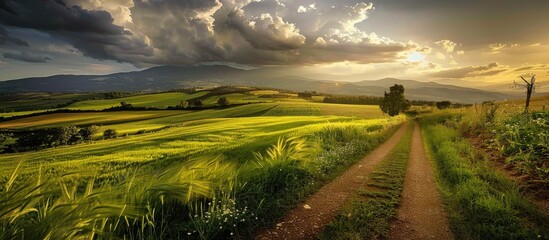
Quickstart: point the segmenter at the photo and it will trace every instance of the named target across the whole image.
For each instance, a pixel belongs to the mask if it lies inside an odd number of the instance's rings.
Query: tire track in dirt
[[[410,123],[406,122],[399,128],[395,134],[365,157],[341,175],[323,187],[316,193],[311,196],[303,203],[291,211],[274,227],[260,231],[255,239],[311,239],[323,229],[324,225],[328,224],[345,205],[348,199],[361,185],[365,177],[372,172],[374,166],[381,162],[396,145],[406,132]]]
[[[447,216],[445,212],[438,192],[432,165],[426,154],[422,139],[419,125],[415,122],[414,130],[409,161],[402,194],[401,204],[398,210],[397,220],[392,224],[388,239],[453,239],[449,226]]]

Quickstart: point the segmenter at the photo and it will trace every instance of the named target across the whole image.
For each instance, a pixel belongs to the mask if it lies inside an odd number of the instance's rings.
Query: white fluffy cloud
[[[442,40],[435,42],[435,43],[441,47],[447,52],[450,53],[454,52],[454,50],[457,45],[458,44],[450,40],[444,39],[446,40]]]

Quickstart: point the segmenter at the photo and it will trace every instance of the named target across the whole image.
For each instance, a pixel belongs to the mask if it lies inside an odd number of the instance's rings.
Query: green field
[[[348,165],[377,144],[405,119],[404,117],[388,118],[382,115],[378,107],[370,106],[322,104],[294,98],[267,101],[259,95],[234,93],[225,95],[233,103],[246,105],[200,110],[172,110],[56,113],[20,118],[0,123],[0,129],[15,131],[73,126],[99,125],[100,129],[97,140],[105,129],[116,129],[121,137],[114,139],[87,141],[75,145],[61,146],[35,151],[0,154],[0,190],[5,192],[0,199],[7,210],[26,201],[40,201],[24,205],[41,208],[49,215],[63,215],[85,228],[93,226],[109,233],[107,225],[96,225],[96,221],[112,221],[121,213],[127,219],[131,219],[115,230],[131,234],[136,231],[145,236],[153,236],[159,234],[160,238],[180,236],[182,231],[202,231],[196,224],[207,224],[198,219],[194,220],[185,215],[178,221],[171,220],[164,223],[154,216],[146,226],[146,230],[137,231],[140,225],[135,221],[150,214],[169,217],[154,210],[142,208],[148,204],[155,204],[156,208],[172,208],[164,204],[144,202],[143,198],[160,189],[176,187],[166,197],[176,196],[187,190],[189,194],[182,198],[176,197],[173,201],[185,203],[181,207],[187,211],[199,211],[194,204],[203,204],[202,196],[212,199],[220,198],[224,207],[236,207],[226,195],[218,195],[219,190],[241,195],[238,201],[245,201],[257,216],[269,221],[279,216],[270,212],[277,202],[286,202],[289,207],[296,198],[287,198],[292,192],[303,194],[308,188],[297,182],[286,182],[294,190],[281,194],[268,190],[259,190],[264,196],[246,193],[255,189],[275,186],[266,184],[261,179],[275,179],[266,175],[284,169],[304,175],[305,179],[313,177],[319,181],[327,181],[325,173],[330,173]],[[124,98],[128,103],[159,106],[181,100],[181,93],[171,94],[158,94]],[[34,228],[47,230],[47,234],[56,238],[70,238],[71,234],[87,235],[85,230],[44,227],[50,221],[46,218],[35,221]],[[122,99],[111,100],[92,100],[78,103],[78,108],[97,109],[108,107]],[[339,165],[326,159],[314,164],[315,155],[328,151],[336,150]],[[89,192],[96,192],[94,196],[101,196],[101,203],[90,203],[80,190],[87,181]],[[222,223],[229,232],[239,228],[256,229],[255,225],[238,224],[233,219]],[[17,225],[7,225],[2,228],[5,237],[18,235]],[[345,142],[353,140],[353,135],[364,140],[353,144],[351,153]],[[202,99],[206,105],[215,105],[218,95]],[[38,202],[55,198],[52,207],[47,209]],[[131,189],[132,195],[118,196],[119,188]],[[170,226],[176,230],[173,234],[161,233],[161,229]],[[203,229],[204,233],[220,237],[230,232],[218,233]],[[277,149],[282,155],[256,155]],[[233,184],[244,184],[248,187],[222,190]],[[79,208],[65,212],[63,202]],[[93,215],[74,218],[73,211],[82,211],[80,215],[89,213]],[[42,193],[38,195],[27,186],[37,185]],[[343,140],[338,137],[330,140],[333,133],[343,134]],[[102,209],[111,209],[109,217],[104,218],[106,213]],[[22,218],[12,215],[18,221],[32,218]],[[34,232],[35,239],[45,237]],[[319,152],[312,155],[302,155],[307,152]],[[15,212],[0,213],[3,217]],[[36,181],[36,175],[39,181],[29,185],[25,183]],[[59,223],[69,227],[73,223]],[[153,97],[163,96],[155,102]],[[130,209],[118,208],[128,205]],[[265,175],[256,175],[265,170]],[[251,221],[254,217],[246,215]]]
[[[331,173],[348,165],[370,150],[392,131],[405,117],[388,118],[382,114],[377,106],[344,105],[326,104],[300,99],[293,95],[270,97],[278,91],[262,90],[251,92],[211,94],[208,90],[193,94],[175,93],[148,94],[116,99],[88,100],[74,103],[67,108],[77,110],[98,110],[119,106],[122,101],[137,107],[153,107],[159,109],[177,105],[186,100],[201,99],[206,110],[166,110],[54,113],[25,117],[22,111],[21,118],[0,122],[0,130],[23,132],[32,130],[95,125],[100,127],[93,140],[73,145],[58,146],[35,151],[0,154],[0,183],[7,199],[17,199],[17,194],[24,193],[36,200],[46,197],[88,208],[90,204],[82,202],[85,198],[77,197],[84,182],[89,182],[92,175],[94,188],[103,199],[100,209],[117,207],[124,201],[137,209],[134,214],[129,209],[123,213],[124,217],[136,220],[133,214],[145,217],[155,212],[141,208],[145,203],[141,199],[154,189],[190,183],[186,180],[203,182],[188,190],[190,195],[176,200],[186,202],[181,206],[188,211],[198,211],[194,205],[203,202],[199,196],[229,199],[219,192],[229,186],[233,180],[215,180],[225,177],[242,179],[233,183],[246,184],[247,187],[231,190],[232,194],[238,194],[257,215],[268,221],[279,216],[268,210],[278,202],[288,202],[288,206],[298,198],[286,198],[294,194],[305,194],[309,188],[297,181],[288,181],[293,190],[280,195],[272,191],[261,190],[261,195],[247,193],[268,186],[260,179],[270,179],[271,166],[282,164],[280,169],[305,173],[304,178],[313,181],[327,181],[325,173]],[[201,222],[183,215],[183,220],[166,223],[180,232]],[[54,195],[33,195],[33,190],[27,189],[24,182],[36,182],[42,188],[52,189]],[[121,187],[134,189],[136,199],[106,194]],[[154,226],[146,223],[147,229],[141,231],[142,236],[158,236],[160,229],[155,227],[161,219],[153,218]],[[65,238],[69,237],[70,229],[42,227],[48,229],[50,235]],[[100,140],[102,132],[107,129],[115,129],[120,137],[114,139]],[[315,156],[324,152],[330,156],[337,156],[339,165],[327,159],[314,163]],[[113,217],[103,218],[93,215],[89,221],[81,226],[100,227],[92,221],[109,221]],[[40,204],[27,203],[43,211],[62,211],[62,205],[55,205],[51,210]],[[233,106],[225,107],[215,107],[220,96],[225,96]],[[130,233],[137,227],[136,223],[127,222],[120,231]],[[10,226],[4,228],[4,236],[17,235],[18,229]],[[185,176],[173,180],[173,169],[185,169]],[[57,194],[69,189],[69,185],[75,187],[75,192],[65,192],[65,196],[76,195],[68,199]],[[132,181],[140,182],[135,187],[127,182],[131,175],[138,176]],[[274,155],[256,155],[260,153],[269,153],[273,148],[282,151]],[[226,234],[203,230],[205,235],[220,236]],[[3,206],[15,206],[21,203],[5,200]],[[230,229],[236,230],[242,227],[252,230],[256,227],[252,224]],[[353,142],[355,138],[360,141],[347,146],[347,142]],[[36,224],[46,223],[47,219],[41,219]],[[175,233],[160,236],[180,236]],[[17,116],[16,112],[5,116]],[[10,192],[11,187],[19,190]],[[92,213],[99,210],[87,209]],[[200,175],[187,175],[196,172]],[[264,209],[258,206],[271,206]],[[297,168],[292,167],[294,160]],[[65,213],[69,219],[71,214]]]
[[[210,118],[245,117],[258,116],[339,116],[354,117],[360,119],[369,119],[384,118],[383,114],[377,106],[315,103],[297,100],[293,101],[287,100],[278,102],[251,104],[229,108],[211,109],[199,111],[188,111],[184,110],[170,111],[139,111],[105,112],[63,113],[57,113],[11,120],[11,121],[0,122],[0,129],[15,129],[20,130],[29,129],[59,127],[70,125],[75,125],[80,126],[93,124],[102,126],[103,130],[107,128],[115,129],[124,134],[127,133],[131,134],[141,130],[155,130],[174,125],[179,125],[189,121]],[[96,102],[101,100],[93,100]]]
[[[95,112],[73,113],[55,113],[28,117],[0,123],[0,129],[24,129],[47,128],[60,127],[70,125],[89,125],[93,124],[98,125],[106,125],[129,122],[142,121],[144,120],[161,118],[171,116],[184,114],[188,111],[127,111],[123,112]]]
[[[144,165],[161,161],[166,163],[184,161],[191,156],[199,154],[225,153],[231,156],[233,161],[245,161],[252,158],[251,152],[261,150],[275,142],[280,136],[303,136],[318,130],[325,126],[338,125],[336,126],[351,125],[364,126],[382,123],[387,120],[378,119],[368,120],[355,120],[345,117],[326,117],[322,116],[304,117],[281,116],[277,117],[221,118],[214,118],[190,122],[183,126],[170,128],[154,133],[139,135],[116,139],[99,141],[93,143],[47,149],[43,151],[14,154],[5,154],[0,156],[0,167],[3,171],[1,175],[5,177],[10,173],[14,162],[24,161],[23,168],[25,172],[37,171],[36,166],[41,166],[45,169],[64,173],[84,168],[103,170],[110,168],[121,169],[129,166]]]
[[[206,95],[209,92],[205,91],[201,91],[194,94],[178,93],[179,92],[171,93],[149,94],[115,99],[93,100],[83,101],[72,104],[66,108],[68,109],[81,110],[100,110],[109,108],[119,106],[121,102],[125,102],[132,105],[136,107],[148,107],[165,108],[169,106],[173,106],[180,105],[182,101],[185,101],[194,98]]]
[[[57,173],[75,171],[84,167],[91,167],[104,171],[113,165],[117,171],[129,166],[144,165],[153,162],[178,162],[200,153],[223,153],[232,156],[234,161],[243,161],[247,158],[251,158],[251,152],[260,150],[274,143],[279,137],[296,135],[303,136],[326,126],[348,124],[363,126],[382,123],[388,121],[377,106],[334,104],[326,104],[311,102],[301,99],[291,97],[265,103],[246,104],[239,106],[201,110],[165,110],[143,111],[92,112],[53,113],[16,119],[8,121],[0,122],[0,129],[23,131],[35,129],[56,128],[67,126],[77,126],[98,125],[100,129],[95,138],[100,138],[102,132],[107,129],[115,129],[121,135],[155,131],[159,132],[137,135],[111,140],[105,140],[71,146],[65,146],[33,152],[0,155],[0,169],[5,179],[11,170],[10,166],[14,162],[23,161],[24,173],[35,171],[38,165]],[[204,91],[193,94],[175,93],[148,94],[117,99],[81,101],[71,105],[70,109],[89,110],[97,110],[117,106],[122,101],[138,106],[151,106],[158,107],[176,105],[181,101],[204,96],[210,92]],[[246,94],[240,93],[224,94],[231,103],[264,102],[266,98],[257,98],[265,94],[277,94],[278,91],[261,90]],[[220,96],[211,96],[203,99],[204,105],[214,105]],[[396,118],[390,121],[402,122],[403,118]]]
[[[19,93],[21,94],[4,95],[0,95],[0,113],[4,113],[9,114],[10,112],[31,111],[53,109],[69,104],[74,101],[89,99],[103,98],[105,94],[99,93],[68,94],[54,93]]]

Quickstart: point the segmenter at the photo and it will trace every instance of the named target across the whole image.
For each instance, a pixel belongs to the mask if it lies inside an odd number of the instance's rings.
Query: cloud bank
[[[490,64],[478,66],[471,66],[440,71],[431,74],[432,77],[439,78],[449,78],[453,79],[470,78],[486,76],[491,76],[499,74],[508,70],[507,68],[497,63],[490,63]]]
[[[403,53],[422,48],[413,42],[399,42],[360,30],[356,25],[367,20],[369,14],[375,7],[370,3],[347,4],[340,2],[325,3],[306,0],[184,0],[44,0],[38,2],[34,0],[6,0],[0,9],[0,44],[13,43],[22,45],[26,43],[23,39],[11,38],[1,25],[38,30],[64,40],[86,56],[97,59],[132,63],[137,66],[156,64],[191,64],[205,62],[229,62],[254,65],[280,65],[299,64],[306,65],[347,61],[362,63],[392,62],[403,58]],[[443,46],[449,51],[454,47],[451,42],[443,42]]]
[[[25,52],[20,52],[22,53],[5,53],[3,54],[4,58],[9,59],[26,62],[33,63],[45,63],[52,60],[50,57],[33,55]]]

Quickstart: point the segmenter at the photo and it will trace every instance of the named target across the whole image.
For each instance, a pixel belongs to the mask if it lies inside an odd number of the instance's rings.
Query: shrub
[[[59,145],[66,145],[76,143],[80,141],[81,141],[82,137],[79,132],[78,128],[74,126],[69,126],[67,127],[62,127],[57,129],[57,136]]]
[[[99,127],[95,125],[89,125],[91,126],[86,126],[81,129],[80,130],[80,134],[84,140],[91,140],[93,136],[99,132]]]
[[[224,107],[229,105],[229,103],[228,99],[224,96],[220,97],[217,101],[217,105],[221,107]]]
[[[110,139],[117,138],[118,134],[116,130],[114,129],[108,129],[103,132],[103,137],[106,139]]]

